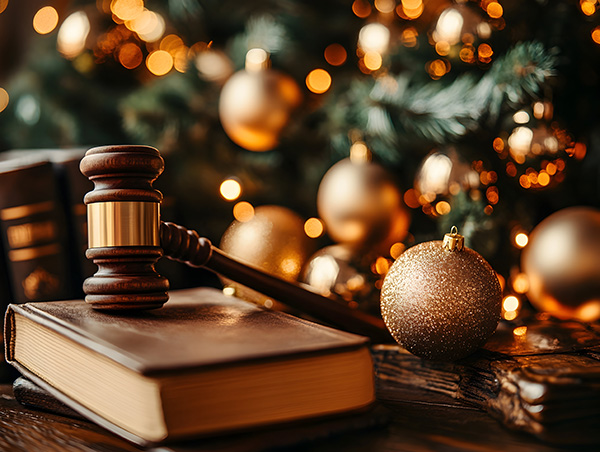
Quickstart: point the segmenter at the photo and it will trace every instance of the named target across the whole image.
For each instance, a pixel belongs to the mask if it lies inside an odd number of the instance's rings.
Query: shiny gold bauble
[[[388,254],[391,245],[402,240],[407,235],[410,219],[409,213],[403,202],[401,193],[388,171],[378,164],[367,161],[354,162],[347,157],[333,165],[324,176],[318,189],[317,206],[320,218],[324,221],[328,235],[336,242],[348,245],[354,249],[372,248],[370,250]]]
[[[314,250],[312,242],[304,232],[304,222],[301,217],[289,209],[278,206],[271,205],[256,207],[254,216],[247,222],[234,221],[225,232],[221,240],[220,248],[229,255],[251,266],[290,281],[297,281],[304,264]],[[237,296],[262,304],[270,305],[274,302],[267,297],[233,282],[225,280],[226,284],[235,288]]]
[[[437,201],[457,194],[462,191],[468,191],[479,188],[480,182],[480,175],[471,167],[473,166],[462,158],[456,148],[452,147],[446,147],[446,148],[430,152],[422,162],[417,171],[414,184],[414,187],[419,197],[419,202],[424,205],[428,204],[432,204]]]
[[[301,103],[301,93],[299,87],[291,77],[274,70],[266,68],[258,70],[243,70],[237,72],[227,80],[221,92],[219,106],[219,114],[222,125],[229,138],[243,148],[253,151],[267,151],[278,145],[280,133],[289,121],[291,112]]]
[[[333,295],[339,296],[348,303],[351,308],[356,308],[366,311],[372,311],[377,312],[379,305],[379,294],[374,285],[375,279],[369,267],[364,267],[361,257],[356,255],[350,248],[344,245],[337,244],[325,247],[310,257],[306,263],[300,281],[306,284],[318,293],[326,297]]]
[[[501,313],[501,289],[494,270],[477,252],[465,247],[461,250],[448,251],[441,241],[430,241],[409,248],[397,259],[384,279],[381,295],[381,312],[386,325],[397,342],[412,353],[425,358],[450,361],[467,356],[483,345],[496,329]]]
[[[586,207],[572,207],[555,212],[536,226],[530,235],[529,241],[522,254],[522,269],[529,279],[529,290],[527,295],[532,304],[538,309],[559,318],[572,318],[584,321],[593,321],[600,318],[600,210]]]

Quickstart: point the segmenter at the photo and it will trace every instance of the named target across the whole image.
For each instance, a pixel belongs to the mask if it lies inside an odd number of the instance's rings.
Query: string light
[[[335,66],[340,66],[346,61],[347,57],[347,53],[344,47],[339,44],[335,43],[326,47],[324,54],[325,59],[330,65]]]
[[[233,208],[233,213],[234,217],[237,221],[244,222],[250,221],[254,217],[255,211],[254,207],[250,203],[245,201],[242,201],[235,204]]]
[[[352,10],[355,15],[360,18],[364,18],[368,17],[371,13],[372,10],[370,5],[367,1],[363,0],[355,0],[352,5]]]
[[[515,235],[514,240],[515,245],[519,248],[524,248],[527,244],[529,240],[528,236],[524,232],[520,232]]]
[[[118,56],[119,61],[125,68],[130,69],[134,69],[142,63],[143,59],[143,55],[141,50],[137,44],[131,43],[126,43],[120,48]]]
[[[46,6],[38,10],[33,19],[33,27],[35,31],[39,34],[47,34],[53,31],[56,27],[58,23],[59,17],[57,10],[50,6]]]
[[[156,50],[149,54],[146,60],[146,65],[149,71],[153,74],[157,76],[161,76],[167,74],[173,67],[173,59],[171,55],[166,51],[162,50]]]
[[[230,178],[222,182],[219,190],[222,197],[227,200],[230,201],[238,199],[241,194],[242,190],[241,184],[236,179]]]
[[[307,219],[304,225],[304,230],[307,236],[311,238],[318,238],[323,234],[324,230],[324,226],[322,221],[315,217]]]
[[[331,77],[328,72],[323,69],[314,69],[307,75],[306,80],[306,84],[309,90],[314,93],[319,94],[324,93],[329,90],[332,81]]]
[[[90,29],[90,22],[86,13],[82,11],[77,11],[67,17],[62,24],[59,30],[57,38],[57,48],[64,57],[71,59],[76,57],[85,49],[85,45]]]
[[[3,88],[0,87],[0,112],[1,112],[6,109],[9,103],[9,95],[7,91]]]

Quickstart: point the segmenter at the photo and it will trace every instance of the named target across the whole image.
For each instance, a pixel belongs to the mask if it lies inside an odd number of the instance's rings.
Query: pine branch
[[[493,123],[499,116],[502,108],[507,105],[512,108],[518,108],[538,93],[554,72],[557,59],[538,42],[519,43],[504,56],[496,61],[490,70],[480,78],[471,73],[462,75],[449,84],[431,82],[424,85],[413,85],[410,77],[405,75],[378,78],[364,97],[365,81],[353,84],[348,95],[350,108],[355,111],[346,117],[350,121],[357,121],[347,129],[354,127],[364,131],[365,137],[375,152],[388,161],[398,160],[398,145],[417,141],[438,144],[454,140],[483,126]]]

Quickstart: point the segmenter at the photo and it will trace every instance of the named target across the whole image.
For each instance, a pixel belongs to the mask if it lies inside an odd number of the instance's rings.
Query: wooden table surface
[[[527,434],[510,431],[482,411],[449,404],[445,405],[411,401],[420,399],[409,393],[404,397],[396,392],[392,394],[380,394],[380,398],[387,400],[381,403],[390,409],[389,422],[381,426],[346,432],[295,447],[286,446],[284,450],[337,451],[396,451],[472,451],[476,452],[497,451],[536,451],[545,452],[563,450],[599,450],[599,446],[587,448],[581,447],[561,447],[545,444]],[[0,385],[0,451],[14,452],[59,451],[103,451],[138,451],[143,450],[86,421],[61,416],[23,407],[13,398],[11,385]],[[225,442],[200,440],[183,445],[164,448],[155,448],[153,452],[248,451],[271,450],[257,435],[247,434],[242,440]]]

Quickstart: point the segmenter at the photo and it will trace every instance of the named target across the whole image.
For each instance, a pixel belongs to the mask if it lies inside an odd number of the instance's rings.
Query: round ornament
[[[462,158],[456,148],[452,147],[446,148],[432,151],[425,158],[420,165],[417,171],[414,184],[414,188],[422,205],[432,205],[437,201],[444,199],[457,194],[462,191],[468,192],[472,190],[476,190],[480,184],[480,174],[468,163]]]
[[[523,250],[521,262],[522,269],[529,279],[528,298],[535,307],[556,317],[565,319],[572,318],[588,322],[600,319],[600,211],[589,207],[571,207],[554,213],[537,225],[530,235],[528,244]]]
[[[338,244],[325,247],[312,255],[306,263],[302,274],[301,281],[323,296],[328,297],[334,294],[348,302],[349,307],[376,313],[379,306],[379,292],[375,288],[375,278],[369,267],[365,268],[360,257],[356,256],[348,246]]]
[[[245,70],[238,71],[227,80],[221,91],[219,105],[219,114],[222,126],[230,139],[240,146],[251,151],[268,151],[278,145],[280,134],[289,121],[291,113],[301,103],[301,92],[294,79],[278,71],[266,67],[267,60],[261,64],[255,65],[247,64]]]
[[[493,142],[493,146],[499,157],[506,160],[506,173],[517,180],[520,186],[526,189],[543,189],[557,185],[564,179],[565,159],[570,156],[582,158],[581,151],[585,149],[581,144],[575,143],[569,133],[553,120],[553,105],[548,101],[537,101],[529,108],[521,109],[505,120],[505,132],[501,133]]]
[[[446,234],[444,241],[430,241],[409,248],[395,261],[384,280],[381,295],[381,311],[385,323],[395,340],[410,352],[423,358],[451,361],[467,356],[485,343],[494,332],[500,319],[501,307],[501,288],[494,270],[478,253],[464,246],[464,238],[456,233]]]
[[[228,227],[221,239],[220,248],[231,256],[252,266],[260,269],[289,281],[297,281],[304,264],[314,250],[312,242],[304,232],[304,222],[301,217],[289,209],[273,205],[255,207],[255,215],[250,220],[245,222],[235,221]],[[234,287],[238,296],[260,304],[265,304],[269,307],[274,301],[254,291],[229,280],[224,280],[225,284]]]
[[[346,158],[333,165],[324,176],[318,188],[317,205],[319,216],[325,223],[329,236],[336,242],[345,244],[355,250],[363,250],[367,248],[374,252],[388,253],[391,245],[402,240],[407,234],[410,221],[409,213],[403,202],[401,193],[390,174],[381,165],[368,161],[356,161]]]

